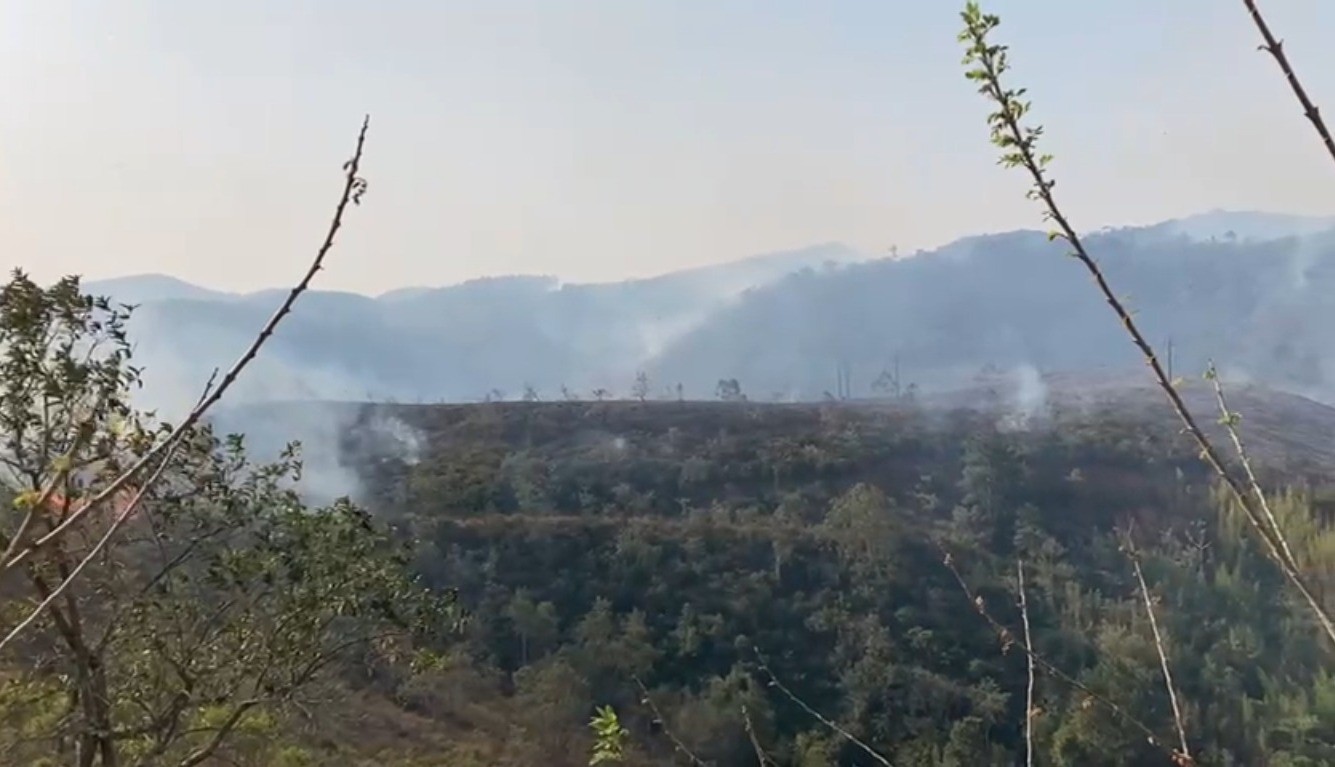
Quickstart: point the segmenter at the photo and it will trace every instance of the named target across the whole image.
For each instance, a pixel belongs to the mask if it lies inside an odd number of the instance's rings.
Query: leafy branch
[[[588,764],[592,766],[607,763],[623,762],[625,754],[625,742],[630,732],[621,724],[618,716],[611,706],[601,706],[596,710],[595,715],[590,721],[589,726],[594,734],[594,743]]]

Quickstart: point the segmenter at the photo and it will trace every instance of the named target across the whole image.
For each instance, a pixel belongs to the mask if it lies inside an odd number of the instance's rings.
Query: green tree
[[[44,758],[77,765],[195,765],[250,737],[272,740],[283,717],[323,684],[336,681],[341,664],[372,650],[386,658],[406,658],[418,639],[441,640],[458,617],[449,598],[435,598],[408,575],[406,554],[361,510],[344,500],[322,509],[307,509],[290,486],[300,470],[294,446],[273,465],[250,465],[238,435],[219,440],[206,425],[178,432],[131,408],[129,396],[138,379],[124,331],[126,311],[82,294],[73,277],[45,289],[16,273],[0,301],[0,415],[5,529],[18,531],[4,542],[45,540],[83,506],[80,499],[138,464],[171,432],[180,435],[163,459],[53,544],[32,547],[6,582],[6,625],[45,599],[49,605],[0,657],[9,684],[3,697],[4,716],[16,725],[0,734],[5,763],[40,764]]]
[[[552,645],[559,635],[559,625],[555,607],[551,602],[535,603],[526,590],[520,590],[512,599],[506,611],[520,642],[520,665],[528,665],[532,659],[539,658],[546,649]]]

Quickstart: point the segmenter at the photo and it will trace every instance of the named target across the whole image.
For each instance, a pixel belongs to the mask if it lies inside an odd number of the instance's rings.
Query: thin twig
[[[99,492],[92,496],[51,531],[3,562],[3,568],[11,568],[39,549],[56,540],[87,513],[122,489],[132,478],[155,460],[164,455],[217,403],[255,357],[302,294],[307,291],[316,274],[323,268],[324,259],[333,246],[348,204],[359,204],[367,185],[359,172],[370,115],[364,118],[357,140],[354,155],[342,166],[345,172],[343,189],[322,243],[301,280],[292,288],[284,301],[262,328],[246,351],[240,356],[215,387],[207,386],[200,401],[179,425],[128,469]]]
[[[755,731],[754,725],[749,713],[748,707],[743,703],[741,708],[745,729],[758,761],[758,767],[770,767],[771,762],[760,742]]]
[[[869,756],[885,767],[894,767],[888,759],[844,728],[821,714],[810,706],[784,685],[769,667],[758,648],[752,648],[758,659],[758,666],[769,678],[768,685],[777,689],[809,715],[833,731],[861,749]]]
[[[188,755],[180,762],[179,767],[193,767],[206,761],[214,754],[249,710],[263,703],[257,699],[248,699],[238,704],[227,718],[217,729],[213,737],[205,744]]]
[[[1295,563],[1285,556],[1264,518],[1239,481],[1226,467],[1213,444],[1197,423],[1173,383],[1168,377],[1155,352],[1122,302],[1116,296],[1102,271],[1059,206],[1052,191],[1055,184],[1045,169],[1051,157],[1036,153],[1041,128],[1025,128],[1020,121],[1029,108],[1020,98],[1023,92],[1006,89],[999,78],[1006,69],[1006,47],[991,44],[986,36],[999,22],[998,17],[981,13],[972,1],[964,14],[967,26],[960,39],[969,45],[969,60],[979,67],[969,72],[970,78],[981,83],[980,91],[998,105],[999,109],[989,117],[994,141],[1005,150],[1002,164],[1022,167],[1034,182],[1028,196],[1043,203],[1045,217],[1057,226],[1051,237],[1065,240],[1073,250],[1072,255],[1081,262],[1151,370],[1156,384],[1165,394],[1183,426],[1199,447],[1201,457],[1226,485],[1285,576],[1300,594],[1330,640],[1335,644],[1335,620],[1320,602]]]
[[[53,463],[57,468],[35,499],[31,500],[19,525],[6,544],[3,554],[0,554],[0,564],[9,561],[24,544],[33,525],[41,513],[47,510],[50,502],[58,487],[69,478],[75,458],[91,437],[91,430],[83,428],[88,422],[74,423],[77,419],[71,414],[69,429],[73,436],[68,447]],[[92,358],[92,349],[98,345],[95,340],[91,345],[87,357]],[[101,403],[95,403],[93,410]]]
[[[1166,649],[1153,606],[1153,601],[1143,574],[1139,556],[1132,537],[1132,533],[1128,530],[1124,537],[1124,548],[1132,565],[1152,631],[1153,639],[1164,677],[1164,682],[1170,701],[1179,742],[1179,749],[1173,754],[1174,762],[1179,767],[1191,767],[1196,764],[1189,747],[1184,719],[1177,692],[1173,679]]]
[[[1275,38],[1259,10],[1254,0],[1243,0],[1244,5],[1263,38],[1264,44],[1257,48],[1270,53],[1275,60],[1303,109],[1304,116],[1310,121],[1329,154],[1335,160],[1335,141],[1320,115],[1319,109],[1311,102],[1288,60],[1283,48],[1283,41]]]
[[[1244,444],[1237,424],[1238,416],[1230,410],[1214,361],[1210,361],[1207,368],[1206,378],[1211,382],[1220,414],[1220,420],[1229,435],[1237,456],[1243,468],[1249,487],[1269,525],[1283,553],[1296,568],[1298,565],[1283,531],[1269,504],[1268,498],[1261,486],[1254,471],[1250,456]]]
[[[9,645],[62,595],[92,560],[104,549],[120,526],[130,517],[143,498],[148,489],[162,474],[173,457],[180,442],[174,444],[161,458],[159,463],[146,482],[141,485],[129,502],[116,516],[103,535],[48,595],[0,641],[0,652]]]
[[[668,726],[667,722],[661,711],[654,702],[649,691],[639,677],[635,675],[633,679],[641,693],[641,702],[650,711],[655,723],[661,727],[664,734],[673,745],[675,750],[679,752],[689,760],[691,764],[697,767],[708,767],[708,765],[696,756],[672,731]]]
[[[61,466],[51,477],[46,486],[42,488],[35,500],[31,500],[19,525],[13,534],[0,557],[0,562],[7,562],[23,544],[39,514],[47,508],[56,489],[65,479],[68,475],[68,470],[65,466],[66,461],[58,459]],[[65,455],[72,456],[74,452],[73,448]],[[76,446],[78,438],[76,434]]]
[[[1051,676],[1081,692],[1090,700],[1099,704],[1141,732],[1150,744],[1171,753],[1171,749],[1166,748],[1151,728],[1120,705],[1100,694],[1054,665],[1032,647],[1020,645],[1030,660]],[[989,612],[982,597],[974,593],[956,567],[952,555],[943,549],[943,565],[951,572],[966,597],[973,605],[977,613],[991,626],[1001,642],[1003,653],[1017,645],[1012,632]]]
[[[1021,613],[1027,662],[1026,706],[1025,717],[1025,763],[1027,767],[1034,767],[1034,748],[1033,725],[1036,712],[1034,705],[1035,679],[1035,668],[1030,621],[1027,606],[1027,595],[1025,581],[1023,560],[1017,559],[1017,578],[1019,597],[1018,605]]]

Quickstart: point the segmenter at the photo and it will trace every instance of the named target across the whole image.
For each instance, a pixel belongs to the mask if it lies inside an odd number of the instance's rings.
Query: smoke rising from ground
[[[1048,413],[1048,387],[1038,369],[1031,365],[1026,364],[1016,367],[1010,374],[1012,389],[1006,420],[1012,428],[1027,428],[1030,424]]]
[[[1070,392],[1053,378],[1072,373],[1100,389],[1105,372],[1147,383],[1139,353],[1127,342],[1124,331],[1041,232],[971,237],[932,253],[791,274],[802,261],[824,257],[824,250],[614,285],[563,285],[549,279],[505,278],[440,289],[413,289],[382,298],[313,292],[303,300],[224,401],[217,422],[248,434],[258,457],[271,457],[290,438],[304,442],[309,492],[328,497],[362,490],[340,459],[340,440],[352,430],[383,432],[386,448],[411,461],[417,440],[401,424],[360,421],[353,406],[329,403],[476,401],[495,389],[516,400],[529,384],[543,400],[561,398],[563,387],[582,398],[634,396],[636,373],[647,372],[650,399],[696,399],[715,399],[718,380],[735,378],[749,400],[820,401],[840,368],[853,375],[844,397],[884,397],[872,383],[892,358],[898,384],[926,396],[977,386],[975,374],[986,362],[992,373],[977,403],[1009,414],[1014,429],[1046,415],[1055,401],[1064,408]],[[1335,399],[1335,361],[1325,329],[1335,318],[1335,234],[1315,225],[1297,237],[1275,239],[1295,223],[1217,212],[1172,237],[1151,227],[1092,234],[1089,241],[1161,354],[1171,338],[1174,375],[1193,380],[1213,358],[1230,381],[1250,380],[1329,402]],[[172,420],[185,413],[215,366],[226,367],[244,349],[282,295],[157,297],[137,312],[130,329],[147,382],[138,402]]]
[[[364,431],[382,454],[413,465],[420,459],[423,437],[401,420],[380,413],[365,419],[357,402],[367,381],[340,371],[314,366],[303,369],[262,351],[207,416],[219,435],[243,433],[249,458],[257,464],[275,461],[289,442],[299,442],[302,473],[295,489],[311,504],[325,504],[345,495],[359,501],[366,495],[360,479],[343,454],[342,443],[351,430]],[[133,363],[143,367],[144,386],[133,394],[135,406],[173,424],[183,419],[197,402],[213,368],[226,369],[251,339],[237,339],[222,346],[237,349],[232,355],[184,356],[151,341],[137,346]]]
[[[251,403],[222,407],[214,417],[215,426],[225,433],[245,434],[249,455],[256,462],[273,461],[290,441],[300,442],[301,476],[295,487],[306,501],[313,504],[326,504],[344,496],[360,502],[369,500],[361,476],[344,447],[350,437],[370,449],[378,458],[394,460],[413,466],[421,460],[425,443],[424,436],[401,419],[359,402],[304,401]]]

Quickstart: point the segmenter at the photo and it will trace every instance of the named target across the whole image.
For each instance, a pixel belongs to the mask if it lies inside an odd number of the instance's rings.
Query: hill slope
[[[484,405],[375,405],[353,402],[303,401],[226,405],[212,416],[220,431],[245,433],[256,457],[272,459],[289,440],[301,441],[306,465],[302,487],[316,498],[327,500],[343,495],[372,498],[388,480],[377,472],[389,465],[400,471],[453,455],[464,465],[472,465],[479,444],[486,446],[488,465],[520,460],[527,451],[575,451],[595,469],[614,474],[621,458],[638,445],[681,441],[674,450],[686,450],[727,434],[749,432],[750,439],[797,446],[843,423],[879,431],[899,425],[915,429],[966,428],[994,422],[1010,432],[1083,431],[1093,422],[1113,426],[1134,442],[1148,442],[1191,458],[1196,450],[1181,430],[1161,391],[1137,377],[1043,376],[1037,383],[1010,375],[996,375],[965,387],[920,396],[915,403],[875,400],[805,404],[698,402],[612,402],[495,403]],[[1229,386],[1229,408],[1242,415],[1241,432],[1257,464],[1270,473],[1291,478],[1335,478],[1335,408],[1307,398],[1255,385]],[[1182,394],[1197,419],[1228,456],[1233,453],[1219,424],[1213,392],[1204,382],[1186,382]],[[660,511],[683,497],[680,487],[656,489]],[[755,453],[712,455],[711,460],[726,464],[761,460]]]
[[[851,396],[871,396],[882,373],[898,368],[901,383],[934,389],[965,384],[983,367],[1085,373],[1134,369],[1140,362],[1081,269],[1039,232],[974,236],[916,256],[868,261],[834,244],[624,283],[570,285],[545,277],[498,277],[437,289],[416,288],[374,297],[316,291],[305,297],[235,395],[240,400],[311,398],[475,401],[486,396],[518,399],[527,386],[544,399],[560,398],[562,386],[587,394],[597,387],[627,396],[637,371],[647,371],[652,396],[674,396],[679,383],[688,397],[712,397],[718,380],[735,377],[751,399],[819,399],[845,370]],[[1101,231],[1087,242],[1151,338],[1172,349],[1176,369],[1194,376],[1212,356],[1228,372],[1331,402],[1335,370],[1322,329],[1335,318],[1335,234],[1319,220],[1218,212],[1149,227]],[[280,300],[280,291],[212,298],[158,286],[159,299],[147,301],[133,327],[155,402],[191,402],[208,371],[236,355]],[[1258,238],[1286,231],[1302,237]],[[153,292],[123,283],[113,289]],[[1224,226],[1226,237],[1204,236]]]
[[[1192,747],[1228,763],[1328,763],[1335,741],[1319,728],[1275,742],[1293,711],[1317,712],[1324,683],[1312,635],[1276,594],[1275,576],[1236,537],[1240,529],[1212,504],[1204,468],[1145,388],[1048,379],[1046,401],[1023,422],[1004,418],[1008,393],[991,381],[915,407],[882,403],[778,404],[704,402],[512,403],[448,406],[340,406],[350,422],[342,454],[364,480],[369,503],[417,544],[415,564],[428,583],[456,588],[474,616],[453,664],[423,677],[372,683],[410,709],[416,732],[450,731],[442,758],[461,765],[585,764],[587,721],[595,705],[611,705],[632,732],[628,765],[674,765],[674,743],[719,766],[754,764],[757,742],[780,764],[837,765],[867,761],[808,713],[819,710],[898,764],[1014,765],[1023,749],[1024,656],[990,632],[974,605],[987,605],[1006,625],[1015,626],[1015,560],[1026,561],[1032,626],[1045,656],[1157,732],[1172,730],[1135,586],[1115,529],[1135,522],[1147,574],[1161,599],[1161,627],[1174,642],[1173,672],[1193,710]],[[1043,712],[1034,742],[1051,764],[1172,765],[1166,749],[1046,674],[1039,686]],[[1335,423],[1330,407],[1255,387],[1234,397],[1256,421],[1273,423],[1252,441],[1281,463],[1307,448],[1288,437],[1299,420],[1320,431]],[[412,452],[368,436],[389,421],[416,435]]]
[[[737,378],[754,398],[789,391],[807,396],[834,389],[839,368],[851,369],[852,394],[866,396],[881,373],[898,365],[901,378],[929,388],[961,384],[987,364],[1004,370],[1027,366],[1050,372],[1116,372],[1139,367],[1138,355],[1081,268],[1040,232],[1018,232],[966,240],[914,258],[854,264],[835,272],[792,276],[720,311],[709,324],[677,340],[653,365],[652,376],[685,382],[688,390],[706,391],[720,378]],[[1171,341],[1176,369],[1194,377],[1212,356],[1227,371],[1329,400],[1335,371],[1322,328],[1335,319],[1335,232],[1267,241],[1201,241],[1150,228],[1106,232],[1090,236],[1086,243],[1149,337],[1165,351]]]

